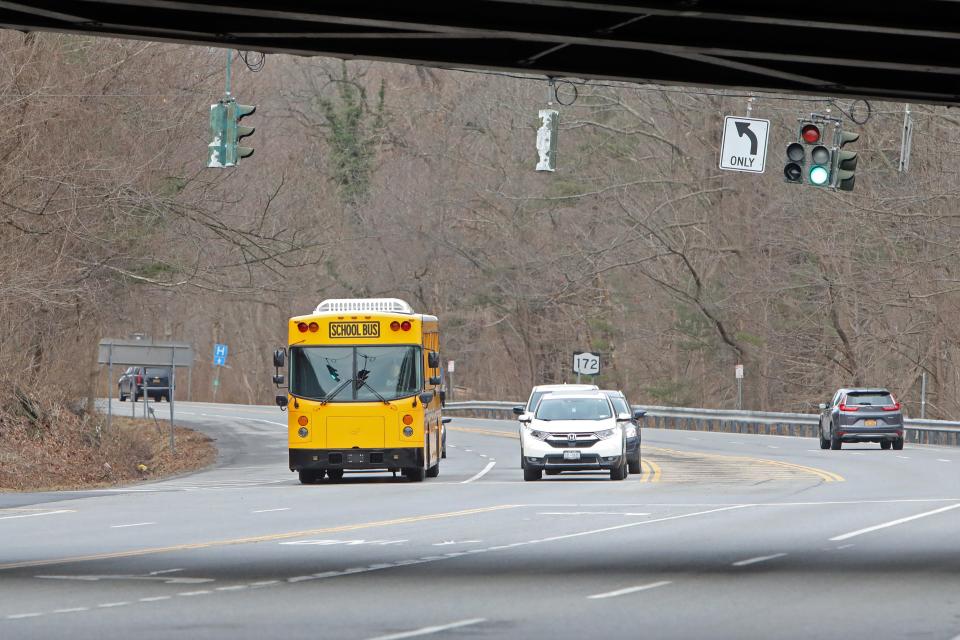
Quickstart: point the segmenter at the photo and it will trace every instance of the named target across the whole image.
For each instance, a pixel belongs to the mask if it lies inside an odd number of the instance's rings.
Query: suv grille
[[[549,435],[545,441],[554,448],[589,448],[600,440],[593,432],[587,433],[581,432],[579,433],[558,433]]]

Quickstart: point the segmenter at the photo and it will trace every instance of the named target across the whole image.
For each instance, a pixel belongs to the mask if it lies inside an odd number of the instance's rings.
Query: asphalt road
[[[529,484],[522,481],[514,422],[455,419],[448,436],[449,454],[437,479],[415,485],[383,473],[348,476],[342,483],[301,486],[286,467],[285,417],[277,408],[177,403],[178,418],[216,437],[222,456],[216,468],[188,476],[121,489],[53,494],[0,494],[0,638],[315,638],[319,639],[652,637],[657,638],[960,638],[960,449],[908,446],[902,451],[881,451],[877,445],[845,446],[841,451],[821,451],[814,440],[787,437],[643,430],[644,474],[613,483],[604,475],[560,475]]]

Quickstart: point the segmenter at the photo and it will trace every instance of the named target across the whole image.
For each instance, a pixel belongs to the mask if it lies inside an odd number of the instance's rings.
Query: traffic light
[[[820,187],[825,186],[830,186],[831,176],[831,152],[826,146],[818,145],[813,147],[810,154],[811,160],[811,167],[809,171],[808,176],[811,185]]]
[[[855,170],[857,166],[858,157],[856,152],[843,150],[844,145],[859,140],[859,134],[852,132],[840,131],[836,138],[837,147],[833,154],[832,163],[835,173],[833,185],[838,190],[853,191],[855,183]]]
[[[798,143],[792,143],[786,148],[787,163],[784,168],[784,174],[786,182],[795,183],[802,183],[803,169],[805,162],[805,150],[802,144]]]
[[[245,117],[254,113],[256,106],[241,105],[232,100],[227,105],[227,145],[226,166],[233,166],[238,164],[240,159],[248,157],[254,153],[254,149],[250,147],[239,146],[239,141],[244,138],[253,134],[256,128],[242,126],[238,123]]]
[[[227,155],[227,105],[221,101],[210,106],[210,115],[209,119],[212,136],[212,140],[208,145],[208,158],[207,167],[214,168],[224,167]]]

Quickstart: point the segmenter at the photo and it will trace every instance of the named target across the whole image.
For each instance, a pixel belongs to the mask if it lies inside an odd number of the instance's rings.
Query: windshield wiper
[[[388,400],[382,396],[379,392],[366,381],[366,379],[360,379],[359,382],[361,387],[365,386],[375,395],[386,405],[390,404]]]
[[[355,381],[352,378],[345,381],[331,392],[324,396],[321,400],[321,406],[327,405],[328,401],[332,399],[351,383]]]

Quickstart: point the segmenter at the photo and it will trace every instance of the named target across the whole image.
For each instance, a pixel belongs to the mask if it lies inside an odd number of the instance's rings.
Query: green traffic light
[[[818,165],[814,165],[809,172],[809,179],[812,185],[822,186],[828,183],[830,175],[826,167]]]

